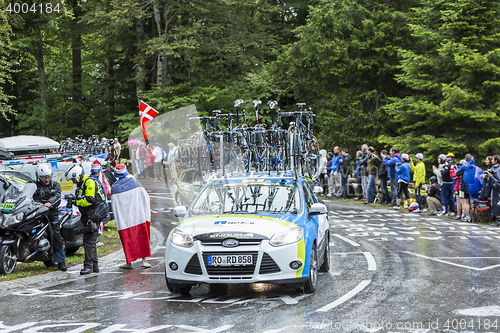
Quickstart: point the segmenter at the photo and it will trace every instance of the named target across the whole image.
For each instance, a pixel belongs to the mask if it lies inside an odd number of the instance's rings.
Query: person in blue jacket
[[[396,173],[396,164],[401,163],[401,156],[396,147],[392,147],[389,152],[392,157],[390,158],[383,158],[383,162],[388,168],[388,176],[390,179],[390,184],[392,195],[392,200],[388,207],[396,206],[397,202],[398,183],[398,179]]]
[[[402,194],[404,194],[409,206],[410,202],[410,197],[408,189],[408,185],[410,181],[410,176],[411,168],[409,162],[409,156],[406,154],[401,154],[401,163],[397,163],[395,166],[397,178],[398,178],[398,187],[397,202],[395,207],[394,205],[394,209],[400,209],[401,200]]]

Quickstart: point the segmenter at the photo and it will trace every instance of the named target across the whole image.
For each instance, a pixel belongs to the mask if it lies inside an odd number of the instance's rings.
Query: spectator
[[[474,178],[475,170],[475,166],[472,160],[471,154],[466,154],[465,159],[459,164],[455,174],[459,183],[458,193],[457,200],[457,216],[454,218],[456,219],[460,218],[462,222],[471,222],[470,213],[470,195],[469,188],[467,185],[466,177],[469,176],[472,172],[472,179]]]
[[[172,143],[167,144],[169,145],[169,151],[167,159],[167,164],[168,164],[171,176],[173,182],[177,181],[178,178],[176,170],[176,162],[175,157],[176,159],[176,153],[178,148]]]
[[[118,179],[112,186],[112,206],[118,231],[125,255],[127,263],[119,267],[125,269],[131,269],[133,261],[142,258],[142,262],[141,266],[144,268],[151,268],[151,264],[147,263],[146,258],[151,255],[150,244],[150,223],[151,219],[150,202],[150,198],[146,191],[139,182],[133,176],[129,175],[124,164],[117,165],[114,175]]]
[[[358,195],[357,196],[354,200],[358,201],[362,199],[363,195],[362,194],[363,189],[362,186],[362,176],[361,163],[361,159],[363,154],[362,151],[357,151],[356,156],[357,158],[355,166],[355,169],[353,173],[353,177],[355,177],[357,184],[357,191]]]
[[[326,194],[327,186],[328,188],[327,177],[327,162],[328,164],[327,154],[326,150],[322,149],[321,151],[320,149],[320,157],[321,155],[319,167],[320,171],[319,179],[320,181],[320,185],[323,189],[323,193]]]
[[[500,156],[496,154],[493,158],[492,165],[485,174],[488,178],[489,184],[490,189],[491,187],[491,215],[496,218],[496,225],[498,225],[500,218]]]
[[[385,163],[383,163],[384,160],[391,159],[389,158],[387,150],[385,150],[385,149],[381,151],[381,156],[382,160],[380,164],[379,175],[378,175],[380,182],[380,187],[382,194],[382,199],[380,203],[380,204],[385,205],[389,203],[389,192],[387,187],[387,183],[389,178],[389,169]]]
[[[367,144],[363,144],[361,148],[362,154],[361,160],[360,163],[360,167],[363,172],[362,173],[361,179],[363,192],[363,198],[365,202],[367,201],[368,197],[368,176],[367,169],[368,155],[368,151],[367,153],[368,148]]]
[[[348,181],[350,162],[350,156],[348,153],[348,149],[343,147],[342,152],[342,160],[340,164],[341,178],[341,193],[340,198],[343,199],[347,199],[349,195],[349,188]]]
[[[442,184],[442,179],[441,172],[440,172],[443,168],[443,166],[446,162],[446,155],[442,154],[441,153],[438,157],[438,167],[437,167],[434,165],[432,166],[434,175],[437,177],[437,181],[440,187]]]
[[[328,152],[327,157],[328,155],[327,162],[327,166],[326,164],[327,172],[328,188],[328,192],[327,196],[332,197],[333,197],[333,186],[331,174],[332,173],[331,171],[332,167],[333,157],[334,156],[332,152]]]
[[[378,174],[381,161],[377,155],[373,147],[369,147],[368,150],[367,171],[368,177],[367,200],[363,203],[373,203],[376,195],[376,178]]]
[[[155,156],[154,165],[154,174],[155,180],[161,180],[163,175],[162,170],[162,162],[161,164],[163,157],[162,150],[159,144],[158,143],[154,145],[153,154]]]
[[[483,184],[480,191],[478,200],[483,201],[488,201],[488,205],[491,205],[488,198],[490,197],[491,191],[489,179],[485,173],[484,173],[479,177],[484,180]],[[493,156],[487,156],[485,160],[486,167],[487,171],[493,164]]]
[[[440,191],[441,193],[441,187],[437,181],[437,177],[433,175],[430,179],[430,184],[431,184],[428,190],[427,191],[427,204],[431,213],[427,214],[430,215],[435,215],[439,214],[442,209]]]
[[[396,172],[398,179],[398,187],[396,207],[395,205],[393,209],[400,209],[402,194],[404,194],[409,206],[410,202],[410,197],[408,189],[408,185],[410,181],[410,172],[411,168],[409,164],[409,156],[406,154],[401,154],[401,163],[396,164]]]
[[[396,171],[396,165],[401,162],[401,156],[397,147],[391,147],[390,152],[391,158],[384,159],[383,162],[389,169],[390,184],[392,196],[392,200],[389,207],[396,206],[397,202],[397,195],[399,187],[398,182],[398,177]]]
[[[413,178],[415,183],[415,194],[416,202],[418,203],[419,207],[412,212],[417,213],[428,211],[424,207],[424,199],[421,193],[423,183],[424,184],[426,175],[425,166],[423,162],[424,157],[422,153],[415,154],[416,161],[416,165],[413,164],[413,160],[410,158],[410,167],[414,174]]]
[[[453,195],[452,187],[453,183],[453,179],[449,171],[457,164],[454,161],[454,154],[449,152],[446,156],[447,160],[440,171],[442,177],[441,196],[442,208],[442,212],[437,216],[443,216],[447,214],[450,216],[455,216],[454,208]],[[449,206],[449,211],[447,210]]]
[[[114,160],[115,166],[119,164],[120,164],[121,146],[121,145],[116,137],[114,140],[114,147],[113,145],[114,153]]]
[[[154,177],[154,173],[155,157],[153,154],[153,149],[152,149],[149,144],[147,147],[146,160],[146,165],[148,169],[149,179],[153,179]]]
[[[145,149],[141,141],[139,139],[138,143],[137,148],[135,152],[135,158],[136,174],[138,178],[144,178],[144,167],[145,153],[146,155]]]
[[[330,193],[332,193],[332,197],[335,198],[339,198],[340,196],[341,180],[341,176],[339,168],[340,160],[340,151],[338,146],[334,147],[330,177],[332,177],[332,186],[330,190]]]

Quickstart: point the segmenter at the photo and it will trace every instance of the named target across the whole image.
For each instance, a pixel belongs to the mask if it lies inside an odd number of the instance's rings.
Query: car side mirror
[[[321,214],[325,214],[329,211],[328,210],[325,204],[319,203],[314,203],[311,207],[309,211],[309,216],[319,215]]]
[[[323,193],[324,192],[322,187],[320,186],[314,186],[313,191],[317,196],[321,196]]]
[[[185,216],[187,210],[185,206],[178,206],[174,208],[173,211],[174,216],[178,217],[182,217]]]

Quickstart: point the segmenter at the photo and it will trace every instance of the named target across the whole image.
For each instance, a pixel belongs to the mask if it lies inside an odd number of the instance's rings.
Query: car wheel
[[[307,295],[308,294],[314,293],[317,287],[318,273],[318,269],[317,252],[316,245],[313,245],[311,252],[310,264],[309,271],[309,276],[308,280],[304,283],[304,291]]]
[[[183,205],[181,194],[178,192],[176,192],[175,195],[175,200],[176,206],[183,206],[184,204]]]
[[[327,234],[326,239],[326,241],[324,255],[324,260],[320,268],[320,272],[328,272],[330,268],[330,258],[329,251],[330,253],[329,241],[329,237]]]
[[[169,281],[165,270],[165,277],[166,283],[168,290],[172,293],[180,293],[184,295],[190,294],[189,293],[192,287],[192,285],[178,284],[172,283]]]

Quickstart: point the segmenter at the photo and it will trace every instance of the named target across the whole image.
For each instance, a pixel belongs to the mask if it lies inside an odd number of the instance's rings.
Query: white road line
[[[363,289],[371,283],[371,280],[363,280],[353,289],[343,296],[331,303],[315,311],[318,312],[326,312],[334,308],[347,301],[363,290]]]
[[[365,256],[368,263],[368,269],[369,271],[373,271],[377,270],[377,267],[376,262],[373,256],[370,252],[363,252],[364,256]]]
[[[458,264],[451,262],[450,262],[436,258],[429,257],[415,253],[404,251],[401,252],[427,259],[438,262],[458,267],[470,269],[478,271],[482,271],[500,267],[500,264],[492,265],[480,268],[464,265]],[[452,258],[455,259],[461,259],[459,258]]]
[[[338,234],[331,234],[334,236],[352,245],[353,246],[360,246],[359,244],[353,241]]]

